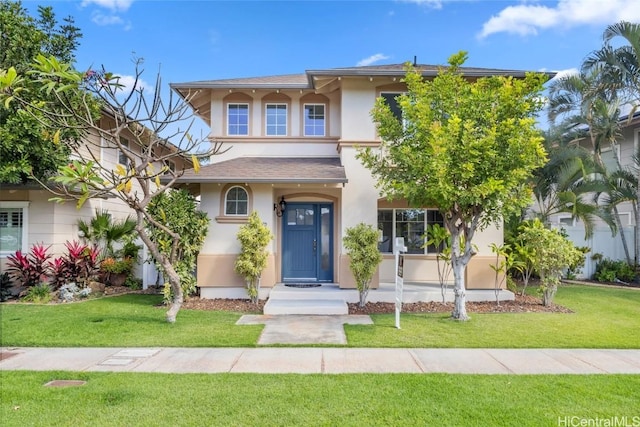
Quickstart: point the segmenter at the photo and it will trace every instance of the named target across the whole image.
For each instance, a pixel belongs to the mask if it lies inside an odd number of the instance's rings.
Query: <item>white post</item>
[[[404,237],[397,237],[395,240],[394,250],[395,254],[396,278],[396,290],[395,313],[395,324],[397,329],[400,329],[400,312],[402,307],[403,295],[403,264],[404,258],[401,252],[406,252],[407,248],[404,244]]]

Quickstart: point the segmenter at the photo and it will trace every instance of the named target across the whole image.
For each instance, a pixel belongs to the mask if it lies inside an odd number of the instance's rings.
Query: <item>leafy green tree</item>
[[[370,224],[360,223],[355,226],[346,229],[343,241],[346,251],[350,259],[350,269],[354,277],[359,294],[359,306],[364,307],[366,303],[371,281],[375,272],[382,260],[382,256],[378,249],[378,242],[379,232]]]
[[[200,167],[199,158],[207,158],[221,150],[221,144],[211,140],[207,151],[199,151],[203,139],[192,136],[193,113],[186,101],[195,93],[177,101],[172,93],[166,98],[161,97],[161,79],[157,77],[153,95],[147,97],[138,83],[142,75],[141,61],[136,62],[135,81],[131,89],[125,90],[119,77],[104,70],[75,71],[69,64],[62,63],[54,57],[38,55],[29,74],[39,89],[53,97],[54,101],[33,103],[25,96],[25,78],[13,68],[0,72],[0,102],[19,105],[22,111],[34,117],[44,116],[50,144],[65,144],[74,156],[73,162],[59,168],[53,180],[60,186],[47,188],[57,196],[52,199],[60,202],[75,200],[80,208],[89,198],[116,197],[133,211],[138,235],[162,270],[171,288],[171,303],[166,314],[167,321],[174,322],[184,300],[181,277],[186,277],[191,271],[176,272],[178,256],[182,237],[179,232],[172,229],[173,225],[158,220],[146,210],[154,198],[169,190],[184,171],[182,167],[173,168],[169,165],[188,165],[190,159],[196,174]],[[101,148],[119,151],[126,158],[127,166],[119,164],[115,166],[99,161],[97,153]],[[149,233],[149,224],[167,233],[171,239],[171,250],[162,252]],[[93,134],[99,137],[100,144],[94,144],[91,139],[83,139],[81,145],[60,138],[61,131],[70,129],[81,135]],[[114,122],[113,126],[105,127],[95,113],[101,113]],[[121,137],[128,138],[129,145],[125,145]]]
[[[245,279],[247,287],[248,294],[252,303],[257,303],[259,298],[260,279],[262,272],[266,266],[268,257],[268,253],[266,247],[273,238],[272,234],[268,227],[263,223],[256,210],[250,214],[247,224],[240,227],[237,236],[241,246],[241,251],[236,260],[235,265],[235,271]]]
[[[153,221],[146,221],[147,231],[152,241],[157,244],[160,252],[166,257],[173,259],[173,267],[179,275],[183,298],[196,291],[196,279],[194,275],[197,264],[197,257],[204,244],[210,220],[204,212],[199,210],[194,196],[184,190],[173,190],[158,195],[152,199],[147,207],[147,212]],[[168,303],[173,300],[173,290],[168,282],[165,286],[165,294]],[[169,276],[160,261],[154,257],[156,263],[165,277]],[[172,234],[167,232],[167,228],[181,237],[177,241]],[[157,224],[163,224],[164,227],[158,227]]]
[[[452,246],[451,259],[454,277],[455,302],[452,317],[459,320],[468,320],[464,279],[466,267],[474,252],[473,241],[476,232],[492,223],[500,224],[504,218],[528,205],[531,200],[531,191],[527,184],[533,170],[543,165],[546,157],[540,133],[535,126],[535,115],[543,107],[540,95],[546,75],[530,73],[523,79],[497,76],[468,81],[458,69],[466,61],[466,53],[462,52],[450,57],[448,68],[442,69],[432,81],[424,81],[419,71],[408,65],[406,75],[407,93],[397,98],[402,112],[403,121],[399,121],[382,98],[378,99],[372,114],[381,138],[380,149],[365,148],[358,155],[377,180],[378,189],[389,198],[403,198],[413,207],[437,207],[443,215],[445,226],[451,235]]]
[[[545,228],[539,220],[527,221],[523,226],[520,238],[529,245],[533,251],[532,259],[534,268],[539,275],[541,280],[540,290],[542,294],[543,305],[547,306],[551,305],[561,279],[563,270],[569,266],[578,264],[584,254],[579,250],[564,236],[557,230]]]
[[[12,68],[24,75],[24,90],[22,96],[34,103],[41,101],[50,102],[54,98],[43,91],[38,90],[37,83],[25,73],[38,54],[51,55],[62,61],[73,62],[74,54],[82,35],[71,17],[64,18],[63,23],[58,22],[51,7],[38,6],[38,18],[30,17],[20,2],[0,0],[0,70]],[[51,144],[51,135],[41,122],[45,118],[41,115],[25,114],[19,106],[2,103],[0,107],[0,183],[22,183],[33,177],[44,181],[56,171],[58,167],[68,161],[70,151],[66,144]],[[73,140],[78,136],[75,132],[65,129],[59,134],[62,139]]]

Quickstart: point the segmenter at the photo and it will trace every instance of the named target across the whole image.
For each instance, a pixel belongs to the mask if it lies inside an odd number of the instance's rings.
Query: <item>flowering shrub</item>
[[[129,273],[133,268],[133,258],[128,257],[121,259],[117,259],[110,257],[103,259],[100,265],[100,270],[107,273],[112,273],[116,274],[123,273]]]

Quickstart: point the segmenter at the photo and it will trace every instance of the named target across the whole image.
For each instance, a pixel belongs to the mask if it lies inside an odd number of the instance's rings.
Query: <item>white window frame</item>
[[[302,122],[304,136],[313,137],[322,137],[326,136],[327,131],[326,130],[326,126],[327,120],[326,113],[327,111],[326,104],[322,103],[304,103],[303,106],[303,124]],[[306,118],[307,106],[317,107],[322,105],[323,109],[323,118],[322,133],[321,135],[315,134],[307,134]],[[313,128],[315,129],[320,128],[315,126]]]
[[[391,251],[381,251],[382,254],[390,254],[395,253],[395,246],[396,232],[397,227],[396,222],[396,211],[415,210],[420,210],[424,212],[424,229],[426,234],[428,225],[433,224],[428,221],[429,212],[434,211],[439,211],[436,209],[431,209],[427,208],[423,209],[399,208],[378,208],[376,212],[385,211],[390,211],[392,215],[392,223],[391,228],[392,236],[390,236],[391,240],[391,245],[390,247]],[[435,255],[438,253],[436,252],[429,251],[428,245],[423,248],[423,253],[408,253],[405,255],[415,255],[419,256],[424,255]],[[379,230],[380,234],[380,238],[382,238],[382,230]]]
[[[245,188],[240,185],[234,185],[226,190],[224,198],[224,209],[223,211],[225,216],[230,216],[245,217],[249,215],[249,192]],[[235,200],[236,206],[236,213],[229,213],[227,209],[229,199],[228,198],[231,191],[236,188],[238,188],[245,192],[246,198],[246,213],[242,214],[243,213],[237,213],[237,206],[238,200]]]
[[[227,104],[227,136],[249,136],[250,116],[250,107],[249,103],[237,102],[231,102]],[[231,127],[232,123],[230,121],[231,116],[230,114],[230,110],[232,106],[246,106],[247,116],[247,129],[246,133],[231,133]],[[236,122],[234,126],[239,126]]]
[[[288,136],[288,104],[280,102],[266,102],[265,105],[265,136]],[[284,108],[284,124],[277,122],[275,125],[276,130],[284,125],[284,134],[277,133],[273,134],[269,133],[269,126],[275,126],[273,125],[269,125],[268,120],[268,114],[270,106],[278,106],[276,107],[283,106]],[[280,117],[277,114],[276,117]]]
[[[21,245],[20,250],[25,253],[28,249],[28,238],[29,210],[29,206],[30,202],[26,201],[15,202],[13,201],[2,201],[0,204],[0,209],[22,209],[22,220],[21,241]],[[15,251],[0,251],[0,258],[5,258],[9,255],[13,254]]]
[[[576,219],[571,217],[570,215],[559,215],[557,218],[557,222],[558,226],[562,227],[565,226],[575,227],[576,225]],[[572,222],[570,223],[566,222],[562,222],[565,220],[569,220]]]

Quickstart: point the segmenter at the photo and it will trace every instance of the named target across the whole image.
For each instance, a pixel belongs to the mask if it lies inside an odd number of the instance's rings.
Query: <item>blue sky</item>
[[[71,15],[83,33],[76,64],[78,69],[104,67],[124,77],[134,73],[133,56],[144,58],[144,80],[150,88],[159,70],[165,86],[169,83],[226,78],[300,73],[304,70],[404,62],[417,56],[418,63],[443,65],[451,54],[461,50],[469,51],[468,66],[512,69],[564,71],[577,68],[588,53],[601,46],[601,36],[606,25],[625,20],[640,22],[640,0],[534,0],[512,1],[505,0],[307,1],[170,1],[135,0],[27,1],[22,2],[34,15],[38,5],[51,5],[58,19]]]

